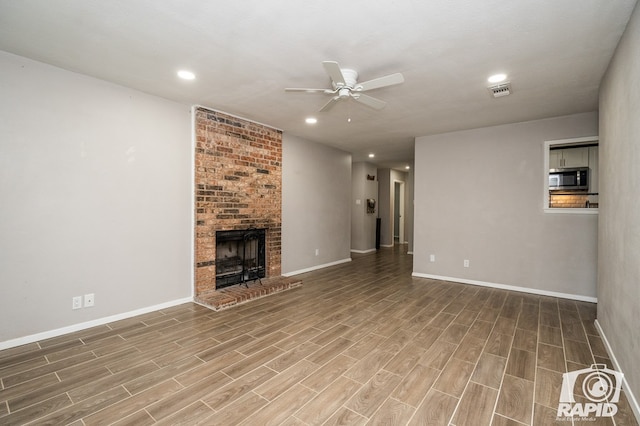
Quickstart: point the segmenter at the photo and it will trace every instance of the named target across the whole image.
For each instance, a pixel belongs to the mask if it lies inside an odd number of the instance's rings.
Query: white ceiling
[[[413,159],[413,137],[431,134],[596,110],[599,84],[637,0],[327,0],[321,1],[265,0],[210,1],[193,0],[0,0],[0,49],[187,104],[198,104],[267,124],[304,138],[352,151],[355,161],[365,160],[368,152],[375,152],[378,164],[397,167]],[[404,73],[405,84],[367,92],[388,102],[379,112],[352,101],[342,102],[326,113],[317,112],[328,100],[327,94],[285,93],[284,87],[329,88],[330,82],[320,62],[327,60],[338,61],[342,67],[356,69],[362,81],[397,72]],[[487,91],[487,77],[497,72],[507,73],[514,93],[494,100]],[[195,72],[197,80],[189,82],[176,79],[176,71],[185,68]],[[303,120],[316,115],[318,123],[310,127]]]

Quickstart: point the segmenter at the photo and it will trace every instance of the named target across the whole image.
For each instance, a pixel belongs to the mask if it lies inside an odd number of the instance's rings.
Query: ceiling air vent
[[[511,86],[510,82],[505,82],[496,85],[490,86],[489,85],[488,89],[494,98],[502,97],[511,94]]]

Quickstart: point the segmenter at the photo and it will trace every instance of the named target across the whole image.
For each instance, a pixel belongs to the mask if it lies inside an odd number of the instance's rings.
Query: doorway
[[[405,191],[405,182],[395,180],[393,187],[393,238],[394,244],[402,244],[406,243],[405,238],[405,225],[404,221],[405,211],[404,213],[405,205],[404,197]]]

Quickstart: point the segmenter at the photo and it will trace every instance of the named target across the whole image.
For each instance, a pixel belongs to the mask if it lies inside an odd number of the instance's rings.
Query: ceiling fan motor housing
[[[356,86],[357,82],[358,75],[357,71],[350,69],[341,69],[345,84],[345,87],[352,89]],[[332,82],[334,85],[336,84]]]

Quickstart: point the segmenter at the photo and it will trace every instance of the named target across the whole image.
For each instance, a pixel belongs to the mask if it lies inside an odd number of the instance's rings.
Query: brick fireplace
[[[266,266],[265,273],[267,277],[276,277],[281,275],[281,203],[282,131],[273,128],[212,110],[198,107],[195,111],[195,192],[195,297],[215,289],[216,277],[216,231],[265,229]]]

